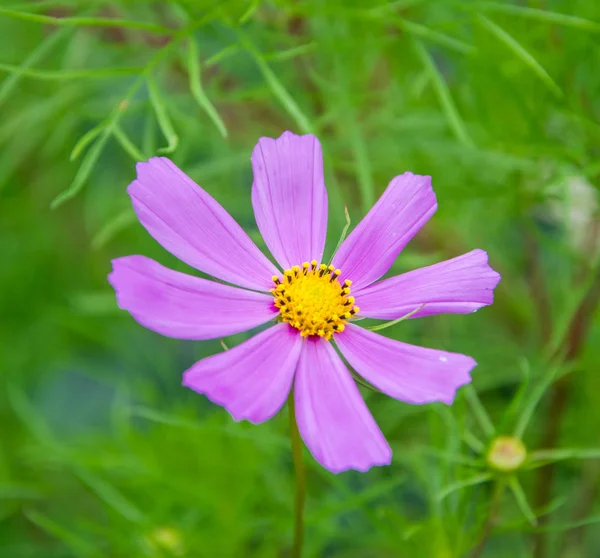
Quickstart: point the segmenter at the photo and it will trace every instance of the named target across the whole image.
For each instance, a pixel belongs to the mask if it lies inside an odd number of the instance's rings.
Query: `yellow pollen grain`
[[[297,265],[283,272],[283,279],[273,276],[274,287],[270,291],[274,297],[274,304],[279,310],[281,319],[300,331],[302,337],[317,336],[330,340],[334,334],[344,331],[346,322],[358,312],[358,307],[354,306],[355,299],[350,294],[351,281],[346,280],[341,285],[338,279],[342,272],[331,265],[319,264],[315,259],[310,262],[304,262],[301,267]]]

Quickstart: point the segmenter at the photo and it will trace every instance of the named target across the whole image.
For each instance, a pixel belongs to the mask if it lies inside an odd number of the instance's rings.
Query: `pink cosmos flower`
[[[183,339],[206,340],[232,335],[269,323],[273,325],[234,348],[199,361],[184,373],[183,384],[226,408],[236,421],[266,422],[280,410],[293,387],[297,422],[302,438],[317,461],[334,473],[350,469],[365,471],[372,466],[390,464],[392,452],[364,402],[344,360],[362,377],[387,395],[416,405],[437,401],[451,404],[459,387],[468,383],[475,361],[469,356],[405,344],[365,329],[354,323],[358,316],[392,321],[416,310],[412,318],[444,313],[469,313],[491,303],[500,275],[488,266],[486,252],[477,249],[456,258],[380,281],[403,248],[435,212],[437,205],[430,178],[407,173],[394,178],[376,204],[341,245],[330,265],[322,264],[327,224],[327,194],[324,182],[321,146],[316,136],[283,133],[279,139],[260,138],[251,158],[254,174],[252,202],[258,228],[280,269],[267,259],[223,207],[166,158],[153,158],[137,165],[137,177],[128,188],[137,216],[144,227],[163,247],[189,265],[228,284],[219,283],[167,269],[155,261],[140,255],[115,259],[109,280],[116,292],[118,304],[144,326],[163,335]]]

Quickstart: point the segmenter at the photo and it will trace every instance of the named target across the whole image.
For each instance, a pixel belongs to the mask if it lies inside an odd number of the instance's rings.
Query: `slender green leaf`
[[[345,222],[340,238],[334,250],[330,259],[329,264],[330,265],[338,250],[344,240],[351,225],[351,219],[348,210],[347,206],[344,206]]]
[[[80,192],[92,171],[100,156],[110,136],[110,128],[105,127],[102,132],[99,138],[86,154],[70,186],[55,198],[51,204],[51,208],[55,209],[65,202],[74,197]]]
[[[461,434],[464,441],[475,453],[482,454],[485,450],[485,444],[478,439],[473,433],[466,429],[464,429]]]
[[[546,373],[534,388],[529,398],[524,405],[516,423],[513,435],[517,438],[522,439],[534,411],[544,394],[552,384],[560,368],[559,366],[547,365]]]
[[[464,54],[472,54],[476,51],[475,47],[458,39],[442,33],[420,24],[401,18],[393,17],[389,19],[389,15],[386,19],[390,20],[398,26],[402,30],[416,37],[428,40]]]
[[[553,93],[558,97],[562,97],[562,92],[560,88],[554,81],[543,67],[518,41],[502,28],[483,15],[479,14],[477,18],[479,22],[503,43],[526,65],[535,73],[548,88]]]
[[[135,223],[137,219],[132,207],[124,210],[106,223],[92,239],[91,244],[92,248],[99,249],[103,247],[107,244],[119,233]]]
[[[202,84],[198,50],[196,44],[194,37],[190,36],[188,43],[188,57],[187,62],[189,78],[189,86],[193,96],[200,107],[204,110],[215,125],[223,137],[227,137],[228,133],[225,125],[223,121],[212,103],[205,93]]]
[[[85,78],[109,78],[124,75],[138,74],[145,68],[139,67],[94,68],[90,69],[70,70],[43,70],[0,63],[0,71],[4,71],[16,75],[45,80],[65,80]]]
[[[552,533],[570,530],[600,523],[600,515],[592,515],[577,521],[562,523],[552,523],[548,524],[543,527],[539,527],[531,530],[531,532],[537,533],[550,532]]]
[[[484,406],[481,402],[475,389],[471,383],[463,388],[463,392],[473,411],[482,430],[486,436],[490,438],[494,436],[495,432],[495,429]]]
[[[45,420],[39,414],[34,406],[19,387],[12,383],[8,383],[7,386],[8,399],[15,413],[40,443],[52,445],[56,445],[56,439]]]
[[[282,61],[289,60],[316,50],[317,46],[317,42],[313,42],[298,46],[288,49],[284,50],[280,50],[272,53],[268,53],[264,55],[265,60]]]
[[[0,106],[9,96],[18,84],[20,80],[24,75],[22,71],[28,69],[33,65],[41,61],[54,47],[58,42],[72,33],[72,29],[62,29],[51,34],[37,46],[23,62],[19,66],[21,72],[14,72],[4,80],[0,86]]]
[[[76,556],[87,557],[100,557],[105,556],[94,545],[74,532],[70,529],[57,523],[38,511],[25,509],[24,512],[25,517],[32,523],[49,535],[58,539],[64,543]]]
[[[412,311],[401,317],[397,319],[390,321],[384,323],[376,326],[369,327],[368,329],[371,331],[379,331],[386,328],[390,327],[407,319],[408,319],[421,310],[426,304],[425,302],[418,307]]]
[[[478,485],[488,481],[492,479],[492,474],[488,472],[484,472],[473,476],[468,479],[463,480],[452,483],[444,488],[443,490],[436,495],[436,499],[440,501],[456,491],[465,488]]]
[[[144,520],[144,514],[120,492],[110,484],[101,478],[93,474],[88,470],[78,468],[75,472],[80,479],[103,501],[123,517],[129,521],[136,523],[142,523]]]
[[[242,31],[238,30],[237,32],[241,40],[243,46],[251,56],[255,62],[272,92],[288,113],[295,121],[298,126],[300,131],[304,133],[314,133],[313,128],[309,120],[292,97],[279,79],[269,66],[260,52],[253,45]]]
[[[250,0],[250,4],[247,9],[242,15],[239,19],[239,23],[242,25],[249,21],[260,6],[261,0]]]
[[[156,83],[152,76],[148,76],[147,82],[151,103],[154,109],[159,126],[168,143],[166,147],[158,149],[158,152],[167,154],[175,151],[179,142],[179,138],[175,131],[167,110],[167,108]]]
[[[241,47],[237,44],[231,44],[217,52],[217,53],[206,59],[205,64],[208,67],[216,65],[224,59],[232,55],[241,51]]]
[[[70,155],[70,160],[72,161],[76,160],[87,147],[91,143],[100,135],[107,126],[107,122],[102,122],[84,134],[78,141],[74,147]]]
[[[592,448],[588,449],[584,448],[559,448],[561,449],[541,450],[536,450],[529,455],[528,461],[531,468],[559,461],[575,459],[600,459],[600,448]]]
[[[554,23],[587,31],[600,32],[600,22],[590,20],[576,16],[508,3],[492,2],[479,2],[468,6],[481,10],[520,16],[541,22]]]
[[[45,15],[0,8],[0,15],[4,15],[8,17],[45,24],[60,26],[73,26],[78,27],[82,26],[115,27],[137,29],[156,33],[167,34],[172,34],[175,30],[159,25],[151,23],[118,19],[83,17],[57,17]]]
[[[509,488],[510,488],[521,511],[531,525],[536,526],[537,524],[537,518],[530,506],[524,491],[519,481],[516,476],[512,476],[508,481]]]
[[[133,159],[136,162],[146,161],[148,158],[137,148],[118,124],[115,124],[113,128],[113,134],[115,138],[121,146]]]
[[[464,123],[460,116],[450,93],[448,86],[433,60],[425,48],[420,41],[415,40],[414,44],[417,52],[433,84],[441,106],[450,127],[459,141],[466,147],[474,147],[474,144],[467,131]]]
[[[506,430],[506,425],[515,417],[524,401],[531,381],[531,371],[529,361],[524,357],[519,360],[519,367],[523,373],[523,380],[520,384],[516,394],[513,397],[509,406],[504,414],[499,430],[502,431]]]

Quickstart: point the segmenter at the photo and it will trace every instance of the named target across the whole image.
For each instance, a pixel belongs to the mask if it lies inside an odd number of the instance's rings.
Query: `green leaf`
[[[427,303],[423,303],[414,310],[399,318],[391,321],[389,321],[379,325],[367,328],[371,331],[379,331],[397,324],[411,317],[415,314],[419,312]]]
[[[485,444],[478,439],[475,435],[468,430],[464,429],[461,434],[462,438],[466,444],[470,447],[472,451],[479,454],[483,454],[485,450]]]
[[[524,6],[507,3],[489,2],[479,2],[474,5],[469,3],[469,7],[500,13],[515,15],[541,22],[554,23],[565,26],[593,32],[600,32],[600,23],[576,16]]]
[[[547,464],[559,461],[574,459],[600,459],[600,448],[559,448],[561,449],[537,450],[531,453],[528,458],[528,467],[529,469],[543,466]]]
[[[168,143],[166,147],[158,149],[158,152],[167,154],[175,151],[179,142],[179,138],[175,131],[168,113],[166,106],[155,81],[152,76],[148,76],[147,82],[151,103],[154,109],[159,126]]]
[[[43,70],[0,63],[0,71],[4,71],[16,75],[45,80],[65,80],[85,78],[108,78],[123,75],[139,74],[145,68],[141,67],[98,68],[75,70]]]
[[[75,472],[78,477],[103,501],[123,517],[133,523],[140,523],[144,522],[144,515],[141,511],[113,486],[101,478],[79,467]]]
[[[51,204],[51,208],[55,209],[67,201],[74,197],[80,192],[97,162],[110,136],[110,128],[105,126],[100,137],[92,147],[86,154],[70,186],[55,198]]]
[[[525,403],[521,412],[517,420],[513,435],[518,439],[522,439],[534,411],[544,394],[554,381],[560,368],[560,366],[548,364],[546,373],[534,388],[529,398]]]
[[[228,135],[226,127],[223,121],[212,103],[205,93],[202,86],[199,59],[199,55],[196,43],[194,37],[190,36],[188,40],[188,52],[187,63],[189,78],[189,86],[193,96],[197,103],[208,115],[224,138]]]
[[[488,481],[492,479],[492,474],[488,472],[484,472],[473,476],[468,479],[463,480],[452,483],[444,488],[443,490],[436,495],[436,500],[441,501],[452,493],[458,490],[469,487],[478,485]]]
[[[77,556],[94,557],[100,557],[105,556],[94,545],[68,528],[61,525],[39,512],[38,511],[25,509],[23,513],[28,520],[50,536],[58,539]]]
[[[402,30],[416,37],[428,40],[464,54],[472,54],[477,51],[475,47],[448,35],[441,33],[426,26],[401,18],[389,16],[385,18],[390,20],[394,23]]]
[[[113,134],[115,138],[121,146],[132,158],[136,162],[146,161],[149,158],[143,154],[132,142],[126,134],[118,124],[115,124],[113,128]]]
[[[473,148],[474,144],[467,131],[464,123],[458,112],[447,85],[442,75],[436,66],[430,55],[419,40],[414,41],[416,51],[422,62],[427,73],[428,73],[433,84],[444,114],[450,127],[459,141],[466,147]]]
[[[92,239],[91,242],[92,249],[98,249],[102,248],[107,244],[119,233],[135,223],[137,219],[135,212],[132,208],[127,208],[106,223]]]
[[[526,65],[537,75],[553,94],[560,98],[563,94],[559,86],[554,81],[538,61],[515,39],[506,31],[483,15],[479,14],[477,17],[478,21],[503,43]]]
[[[7,389],[8,399],[15,413],[25,425],[27,428],[40,443],[55,446],[57,442],[55,437],[47,423],[40,415],[34,406],[19,387],[12,383],[7,383]]]
[[[351,225],[351,219],[348,210],[347,206],[344,206],[345,222],[340,238],[334,250],[330,259],[329,264],[330,265],[338,250],[344,240]]]
[[[73,31],[69,29],[62,29],[51,34],[37,46],[21,64],[19,67],[22,70],[27,70],[33,65],[41,61],[54,47],[61,39],[66,38]],[[21,78],[24,74],[21,72],[14,72],[1,83],[0,88],[0,106],[9,96],[18,84]]]
[[[247,9],[242,15],[239,19],[239,23],[242,25],[249,21],[257,10],[261,4],[261,0],[250,0],[250,4]]]
[[[537,524],[537,518],[535,514],[528,503],[527,498],[521,485],[516,476],[512,476],[508,481],[508,485],[512,492],[521,511],[531,525],[536,526]]]
[[[551,532],[558,532],[594,525],[600,523],[600,515],[592,515],[576,521],[564,523],[552,523],[548,524],[543,527],[539,527],[530,531],[536,533]]]
[[[216,65],[224,59],[232,55],[241,51],[241,47],[237,44],[232,44],[218,51],[218,52],[205,60],[205,66],[212,66]]]
[[[57,17],[13,10],[0,8],[0,15],[4,15],[13,18],[45,24],[60,26],[73,26],[78,27],[82,26],[113,27],[139,29],[151,32],[165,34],[172,34],[175,30],[152,23],[106,18],[78,17]]]
[[[260,52],[254,46],[241,30],[234,30],[240,38],[242,45],[248,52],[255,62],[272,92],[288,113],[295,121],[302,133],[314,133],[312,125],[307,117],[276,75],[271,69]]]
[[[463,392],[473,411],[477,419],[482,430],[489,439],[495,435],[495,429],[484,406],[481,402],[475,389],[471,383],[463,388]]]
[[[79,156],[91,142],[99,136],[107,126],[107,122],[102,122],[84,134],[78,141],[74,147],[70,155],[70,160],[72,161],[76,160]]]
[[[317,43],[315,42],[305,44],[301,45],[288,49],[283,50],[279,50],[275,52],[269,53],[264,55],[265,60],[282,61],[289,60],[302,55],[315,51],[317,48]]]

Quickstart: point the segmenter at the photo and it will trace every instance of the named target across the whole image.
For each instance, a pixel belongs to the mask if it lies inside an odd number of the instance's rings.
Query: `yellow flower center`
[[[347,322],[351,317],[359,312],[359,308],[354,305],[355,299],[350,294],[351,281],[346,279],[342,285],[338,278],[342,272],[330,265],[320,264],[315,259],[311,263],[306,262],[301,266],[295,266],[283,272],[283,278],[273,276],[275,287],[270,290],[275,299],[275,305],[279,310],[281,320],[288,323],[300,331],[302,336],[316,335],[330,340],[334,334],[343,331]]]

